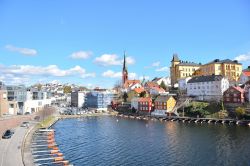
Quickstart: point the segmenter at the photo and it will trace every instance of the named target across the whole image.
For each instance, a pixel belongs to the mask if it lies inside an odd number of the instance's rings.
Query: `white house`
[[[180,91],[186,91],[187,89],[187,82],[192,78],[190,77],[185,77],[187,78],[182,78],[178,80],[178,87]]]
[[[193,97],[198,100],[211,101],[220,101],[222,98],[224,90],[225,92],[229,87],[229,82],[227,78],[225,78],[221,75],[211,75],[207,76],[200,76],[194,77],[188,81],[187,86],[187,95]]]
[[[160,85],[162,81],[164,82],[166,86],[170,87],[171,85],[171,81],[170,77],[162,77],[160,78],[155,78],[151,81],[158,83],[156,84]]]
[[[24,107],[24,113],[27,112],[31,113],[36,112],[40,110],[44,107],[52,105],[51,104],[51,100],[50,96],[48,92],[36,91],[27,91],[26,102],[25,100]]]
[[[131,99],[131,108],[136,108],[134,109],[138,110],[138,104],[139,98],[137,97],[135,97]]]
[[[88,92],[82,91],[75,91],[77,92],[72,92],[71,95],[71,106],[77,107],[80,108],[84,106],[86,94]]]

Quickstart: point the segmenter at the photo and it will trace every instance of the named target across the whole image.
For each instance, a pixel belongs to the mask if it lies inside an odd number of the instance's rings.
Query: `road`
[[[19,126],[14,129],[15,134],[14,132],[13,136],[9,139],[1,139],[0,142],[0,166],[21,166],[23,165],[21,152],[22,142],[26,133],[28,130],[28,128]],[[31,127],[36,124],[32,123],[31,124],[30,128]]]

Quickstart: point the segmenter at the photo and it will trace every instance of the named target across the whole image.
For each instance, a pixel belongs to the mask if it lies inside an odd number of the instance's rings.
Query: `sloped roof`
[[[140,102],[149,102],[153,100],[149,97],[141,97],[137,100]]]
[[[248,77],[250,76],[250,71],[242,71],[242,74]]]
[[[184,61],[182,61],[178,64],[176,65],[181,66],[200,66],[201,64],[196,63],[192,62]]]
[[[150,81],[151,82],[146,82],[145,86],[147,86],[151,88],[152,87],[159,87],[159,86],[156,82]]]
[[[206,64],[205,65],[214,63],[219,64],[227,63],[230,64],[242,64],[240,63],[236,60],[224,59],[225,60],[216,59]]]
[[[189,83],[204,82],[219,81],[221,81],[223,77],[222,75],[211,75],[207,76],[197,76],[192,78],[187,82]]]
[[[145,88],[135,88],[134,91],[139,94],[140,93],[146,90],[143,89]]]
[[[172,61],[176,62],[180,61],[179,60],[178,54],[174,53],[176,54],[173,54],[173,58]]]
[[[158,96],[155,100],[155,101],[160,102],[165,102],[171,98],[173,96],[165,95],[161,95],[163,96]]]
[[[242,87],[237,86],[233,86],[231,87],[242,93],[244,93],[244,89],[240,88]]]
[[[140,85],[140,80],[128,80],[124,83],[124,87],[127,88],[135,84],[139,83]]]

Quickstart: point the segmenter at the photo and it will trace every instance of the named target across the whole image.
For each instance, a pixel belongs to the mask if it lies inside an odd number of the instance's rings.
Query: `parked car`
[[[15,132],[9,129],[7,130],[6,130],[2,136],[3,139],[7,139],[11,138],[11,137],[14,133]]]
[[[21,127],[29,127],[29,122],[23,122],[21,125]]]

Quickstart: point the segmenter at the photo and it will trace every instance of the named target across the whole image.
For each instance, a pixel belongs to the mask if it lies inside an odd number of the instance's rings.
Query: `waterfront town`
[[[245,119],[250,119],[250,105],[249,100],[250,95],[249,91],[250,87],[250,67],[242,70],[242,64],[235,60],[226,59],[222,60],[218,59],[212,60],[205,64],[190,62],[186,60],[181,60],[177,54],[173,54],[171,61],[170,71],[170,77],[168,77],[166,72],[166,77],[156,77],[151,80],[141,79],[143,80],[128,80],[129,71],[126,62],[125,53],[124,55],[121,81],[115,84],[113,89],[105,89],[98,87],[90,89],[72,84],[49,83],[45,84],[38,84],[28,87],[21,85],[5,85],[2,81],[0,84],[0,116],[17,115],[29,115],[52,105],[57,105],[63,107],[87,108],[97,111],[107,111],[111,109],[118,112],[149,115],[187,116],[194,117],[203,117]]]
[[[246,0],[230,1],[224,0],[194,1],[173,1],[163,0],[151,1],[135,0],[118,1],[112,0],[96,1],[38,0],[12,1],[0,0],[0,143],[0,166],[159,166],[250,166],[250,37],[250,2]]]

